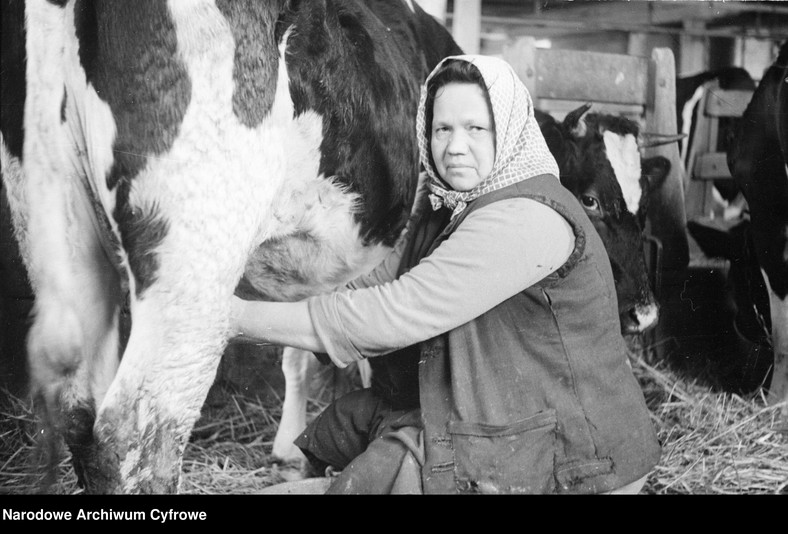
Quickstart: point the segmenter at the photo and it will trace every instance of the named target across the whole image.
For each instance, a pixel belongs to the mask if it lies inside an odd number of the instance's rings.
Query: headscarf
[[[453,210],[452,218],[464,210],[467,203],[485,194],[537,175],[548,174],[558,177],[559,173],[557,163],[548,148],[534,116],[533,103],[525,86],[509,64],[504,60],[489,56],[472,55],[446,57],[432,72],[422,86],[417,117],[417,134],[421,161],[430,179],[428,184],[433,211],[445,205]],[[481,73],[489,93],[496,130],[496,151],[493,169],[487,178],[470,191],[460,192],[447,187],[437,174],[430,161],[430,145],[426,133],[426,111],[427,87],[430,80],[445,62],[453,58],[469,62],[476,66]]]

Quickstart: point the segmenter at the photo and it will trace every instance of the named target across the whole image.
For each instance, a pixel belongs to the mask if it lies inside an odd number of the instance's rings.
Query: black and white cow
[[[676,77],[676,96],[677,130],[687,136],[681,143],[682,147],[690,144],[694,125],[697,121],[697,104],[708,89],[710,83],[715,83],[718,88],[724,90],[754,90],[756,85],[748,71],[744,68],[731,66],[702,72],[689,76]],[[730,140],[728,135],[723,135],[721,141],[728,144]],[[683,155],[685,150],[681,150]]]
[[[409,214],[419,173],[414,120],[420,82],[440,58],[459,51],[444,28],[415,4],[385,0],[260,1],[196,0],[145,2],[122,0],[27,0],[23,26],[17,23],[15,38],[25,43],[26,76],[14,75],[17,88],[24,96],[24,127],[3,128],[3,172],[23,256],[36,294],[35,313],[28,344],[33,389],[45,407],[45,420],[66,437],[80,482],[91,492],[177,492],[183,451],[213,379],[228,336],[229,299],[236,289],[249,298],[291,300],[334,288],[372,268],[395,242]],[[119,313],[126,288],[130,299],[131,331],[120,360]],[[3,18],[22,8],[20,2],[3,2]]]
[[[783,424],[788,424],[788,40],[781,45],[777,59],[764,74],[744,114],[728,155],[728,166],[735,181],[746,199],[750,214],[750,228],[757,258],[768,289],[771,320],[774,364],[769,392],[769,401],[786,403],[782,406]]]
[[[681,160],[686,171],[691,171],[690,166],[694,157],[693,146],[700,109],[700,101],[707,92],[717,89],[726,90],[753,91],[757,85],[745,68],[731,66],[702,72],[691,76],[677,77],[676,88],[677,130],[685,135],[680,144]],[[736,218],[740,214],[739,197],[739,189],[732,180],[715,180],[713,192],[717,195],[721,205],[729,205],[730,218]],[[727,153],[731,145],[736,130],[741,119],[737,117],[720,117],[718,123],[717,146],[707,147],[709,151]]]
[[[561,182],[578,198],[602,239],[610,259],[616,285],[622,333],[627,334],[641,333],[654,325],[658,317],[658,309],[644,255],[645,244],[643,228],[649,194],[662,184],[670,169],[670,162],[662,156],[645,159],[640,158],[640,148],[656,145],[641,137],[639,125],[628,118],[607,114],[587,113],[591,105],[584,105],[568,114],[560,123],[548,114],[537,111],[536,116],[549,148],[558,162]],[[676,142],[677,136],[660,140],[664,142]]]
[[[679,354],[692,356],[673,361],[680,369],[696,375],[716,388],[740,394],[747,394],[768,383],[770,370],[773,364],[773,352],[770,338],[771,324],[768,292],[757,261],[748,214],[744,212],[739,219],[700,219],[687,221],[687,231],[707,257],[727,260],[726,269],[705,268],[692,270],[688,275],[683,294],[684,307],[675,312],[681,313],[682,329],[675,332],[677,338],[681,338]]]

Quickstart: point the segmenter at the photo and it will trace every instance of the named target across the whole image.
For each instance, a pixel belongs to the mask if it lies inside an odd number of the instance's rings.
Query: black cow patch
[[[2,48],[2,63],[0,63],[0,100],[2,104],[2,113],[0,113],[0,130],[3,136],[3,142],[7,147],[11,155],[21,160],[24,140],[23,122],[24,108],[26,96],[25,77],[26,63],[25,44],[26,34],[24,22],[24,2],[20,0],[3,0],[2,7],[2,35],[0,35],[0,44]]]
[[[63,92],[63,96],[61,101],[60,112],[60,117],[61,123],[65,123],[66,119],[66,111],[68,96],[67,88],[64,85]]]
[[[233,98],[233,111],[241,123],[251,128],[258,126],[269,112],[273,104],[275,93],[275,83],[278,66],[278,53],[275,32],[277,17],[267,4],[271,2],[260,2],[256,0],[217,0],[217,7],[223,14],[230,24],[235,42],[235,53],[233,75],[235,86]]]
[[[77,0],[75,7],[76,25],[80,57],[89,84],[93,85],[99,97],[110,105],[117,128],[117,136],[113,147],[115,162],[107,178],[108,187],[112,189],[122,180],[132,179],[144,165],[148,156],[162,154],[168,151],[176,137],[190,99],[191,85],[186,69],[177,59],[177,42],[175,29],[165,3],[149,3],[142,10],[135,3],[118,0]],[[108,35],[107,39],[97,40],[95,35]],[[126,199],[118,199],[122,204]]]
[[[167,234],[168,225],[155,206],[149,211],[142,211],[136,208],[132,209],[126,203],[122,209],[117,209],[115,215],[121,229],[122,246],[128,255],[129,265],[136,282],[136,294],[138,298],[156,279],[156,273],[158,269],[158,259],[154,251]],[[128,181],[123,181],[119,187],[119,194],[128,199],[128,189],[130,185]]]
[[[415,180],[419,167],[417,147],[413,141],[420,83],[428,73],[425,57],[418,51],[417,29],[401,24],[412,16],[403,2],[353,2],[338,0],[297,4],[281,18],[281,29],[294,28],[287,44],[290,90],[297,116],[311,109],[324,118],[319,172],[331,176],[364,199],[356,218],[362,227],[366,241],[393,245],[408,215],[415,190]],[[448,35],[438,22],[433,20],[435,27],[431,33],[437,36]],[[461,53],[456,46],[449,53]]]
[[[152,251],[166,234],[166,224],[158,221],[155,213],[141,214],[133,212],[128,205],[130,182],[146,164],[148,157],[167,153],[176,138],[190,100],[191,83],[184,65],[177,60],[177,42],[175,29],[165,3],[147,2],[144,9],[132,2],[117,0],[76,0],[75,7],[76,34],[79,41],[79,55],[88,83],[94,87],[97,95],[109,105],[116,123],[117,133],[113,147],[114,162],[107,176],[107,184],[110,189],[118,188],[114,216],[121,230],[123,247],[128,251],[131,268],[136,280],[138,294],[151,284],[157,268],[157,259]],[[97,40],[97,35],[107,35],[106,39]]]

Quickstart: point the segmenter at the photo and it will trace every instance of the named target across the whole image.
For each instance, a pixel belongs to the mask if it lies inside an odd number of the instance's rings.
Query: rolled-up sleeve
[[[308,299],[309,312],[317,333],[334,363],[342,367],[355,360],[384,354],[428,339],[462,325],[537,282],[564,264],[574,247],[574,235],[568,222],[551,208],[530,199],[517,198],[498,201],[475,211],[431,254],[398,279],[377,286],[316,296]]]

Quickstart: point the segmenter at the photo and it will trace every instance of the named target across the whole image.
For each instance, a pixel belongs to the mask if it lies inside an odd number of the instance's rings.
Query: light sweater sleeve
[[[539,202],[524,197],[499,201],[472,212],[446,240],[427,257],[398,279],[377,286],[316,296],[308,299],[309,312],[317,333],[334,363],[341,367],[364,357],[381,355],[433,337],[466,323],[542,279],[565,263],[574,247],[574,235],[568,222],[554,210]]]
[[[362,275],[354,279],[345,286],[348,289],[360,289],[378,285],[395,280],[401,259],[407,240],[407,229],[398,240],[394,247],[381,263],[376,266],[371,272]]]

